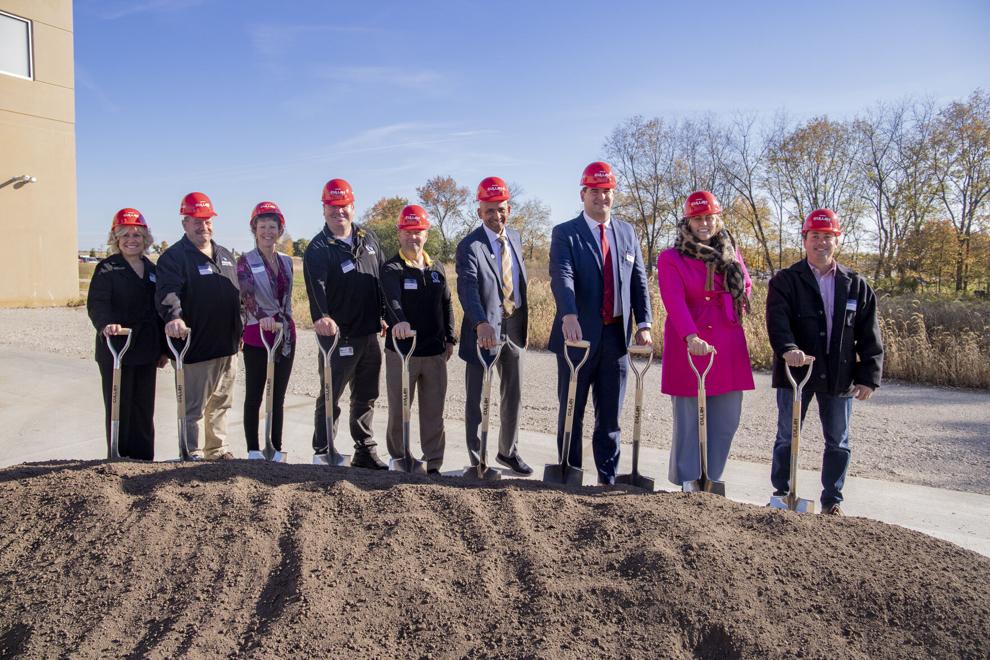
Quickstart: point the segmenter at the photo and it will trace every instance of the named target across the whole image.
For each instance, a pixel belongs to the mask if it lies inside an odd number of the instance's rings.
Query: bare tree
[[[453,178],[448,176],[435,176],[427,181],[423,186],[416,188],[420,201],[429,214],[433,226],[440,238],[437,257],[443,261],[448,261],[453,257],[456,243],[470,224],[465,210],[472,195],[470,188],[458,186]]]
[[[761,200],[761,180],[765,180],[766,163],[770,146],[770,135],[756,135],[757,120],[755,115],[739,116],[733,121],[728,130],[727,148],[720,164],[728,187],[736,194],[739,203],[732,206],[750,228],[765,262],[768,272],[773,273],[775,269],[770,250],[770,238],[765,224],[766,206]]]
[[[619,186],[615,207],[616,215],[636,226],[646,250],[646,268],[648,274],[652,274],[664,231],[671,228],[676,215],[673,209],[676,204],[669,194],[674,158],[674,144],[671,132],[661,119],[655,118],[647,120],[640,116],[634,116],[616,128],[607,139],[604,146],[606,157],[616,169]]]
[[[548,254],[549,248],[549,235],[551,228],[551,212],[550,207],[538,198],[529,198],[513,205],[508,224],[519,231],[524,260],[531,262]]]

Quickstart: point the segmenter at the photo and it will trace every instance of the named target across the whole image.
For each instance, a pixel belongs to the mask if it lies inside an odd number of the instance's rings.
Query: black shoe
[[[510,469],[513,473],[525,476],[531,475],[533,473],[533,469],[527,464],[523,460],[517,453],[512,456],[508,457],[498,453],[496,457],[497,462]]]
[[[432,468],[427,470],[427,474],[433,476],[442,476],[440,470],[436,468]]]
[[[388,470],[388,465],[379,458],[374,450],[356,450],[353,458],[351,462],[351,467],[363,468],[377,470]]]
[[[599,476],[598,479],[598,486],[613,486],[615,485],[614,480],[610,481]]]

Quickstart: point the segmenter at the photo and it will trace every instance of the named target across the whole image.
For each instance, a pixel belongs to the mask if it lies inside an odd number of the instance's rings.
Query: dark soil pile
[[[361,657],[987,657],[990,653],[990,559],[913,531],[862,519],[840,519],[773,511],[702,495],[640,494],[622,490],[578,489],[566,491],[514,480],[482,487],[454,478],[431,479],[365,471],[235,461],[203,465],[70,462],[25,465],[0,471],[0,653],[34,656]]]

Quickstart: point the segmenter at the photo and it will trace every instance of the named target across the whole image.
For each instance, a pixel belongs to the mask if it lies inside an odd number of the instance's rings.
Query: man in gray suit
[[[487,177],[477,186],[478,212],[482,225],[459,242],[456,253],[457,292],[464,314],[461,330],[459,355],[466,363],[466,441],[471,465],[480,463],[480,439],[478,434],[481,418],[480,408],[483,368],[478,359],[476,348],[478,344],[492,355],[499,338],[507,337],[519,347],[525,347],[528,339],[527,279],[518,232],[506,226],[511,210],[508,185],[499,177]],[[498,462],[519,475],[532,475],[533,469],[522,460],[517,449],[518,417],[521,395],[520,351],[507,343],[497,364],[500,382],[500,418]]]

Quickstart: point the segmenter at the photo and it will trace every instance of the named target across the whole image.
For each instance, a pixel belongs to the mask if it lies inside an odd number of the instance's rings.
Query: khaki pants
[[[233,393],[236,370],[235,356],[228,356],[184,365],[186,396],[185,400],[186,414],[187,444],[190,455],[210,460],[216,459],[229,450],[226,440],[227,435],[226,416],[233,402]],[[205,443],[201,444],[200,438],[204,437],[205,430]]]
[[[446,358],[444,354],[422,357],[412,356],[409,360],[410,406],[414,402],[417,389],[420,393],[419,414],[420,443],[427,469],[441,469],[445,447],[445,433],[443,415],[447,384]],[[404,457],[402,434],[402,398],[401,383],[402,359],[392,350],[386,350],[386,379],[389,415],[386,435],[388,451],[392,458]]]

